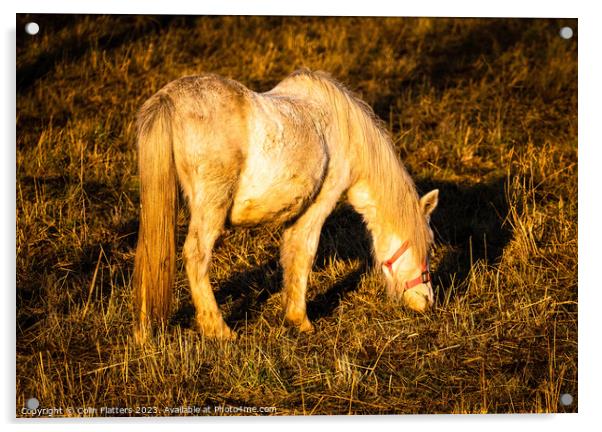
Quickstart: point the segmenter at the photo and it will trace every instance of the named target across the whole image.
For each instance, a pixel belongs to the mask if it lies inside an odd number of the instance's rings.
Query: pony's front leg
[[[286,320],[303,332],[313,332],[314,328],[307,316],[306,309],[306,292],[308,275],[311,269],[319,238],[321,225],[317,230],[306,226],[299,226],[298,223],[284,231],[281,249],[281,262],[284,274],[284,285],[282,297],[282,303]]]
[[[334,206],[340,194],[336,191],[331,191],[329,198],[317,201],[309,207],[303,215],[291,226],[284,231],[282,241],[280,258],[284,274],[284,284],[282,302],[286,320],[303,332],[314,332],[314,327],[307,317],[306,308],[306,297],[307,281],[316,253],[322,227],[326,218]]]
[[[184,246],[184,256],[186,264],[186,269],[191,289],[192,297],[196,312],[196,322],[203,335],[210,338],[227,339],[236,339],[236,334],[228,326],[223,319],[211,287],[208,273],[212,250],[214,244],[222,229],[225,216],[221,217],[213,217],[206,213],[201,216],[202,206],[192,210],[191,221],[187,237]]]

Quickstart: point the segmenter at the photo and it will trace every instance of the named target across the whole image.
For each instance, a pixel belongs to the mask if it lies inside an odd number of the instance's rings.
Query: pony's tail
[[[169,315],[172,287],[174,282],[176,254],[175,238],[177,195],[176,173],[173,155],[173,139],[172,122],[174,107],[171,99],[167,94],[159,93],[149,99],[142,107],[138,116],[138,145],[140,188],[140,224],[133,279],[134,295],[134,337],[140,342],[144,340],[153,324],[163,324]]]

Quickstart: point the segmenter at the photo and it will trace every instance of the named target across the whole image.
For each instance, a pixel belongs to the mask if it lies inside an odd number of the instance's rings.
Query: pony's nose
[[[405,291],[403,298],[407,306],[411,309],[418,312],[424,312],[430,308],[434,303],[434,297],[431,284],[430,282],[428,283],[424,283]]]

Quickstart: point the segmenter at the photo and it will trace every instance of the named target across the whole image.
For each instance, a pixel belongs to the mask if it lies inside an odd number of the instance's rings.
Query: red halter
[[[416,278],[409,281],[406,281],[404,291],[408,290],[420,284],[427,283],[431,281],[431,276],[429,268],[428,253],[425,261],[422,266],[422,271],[421,275]],[[394,262],[398,259],[406,252],[409,247],[409,242],[405,241],[395,253],[393,256],[382,264],[388,268],[390,273],[393,274],[392,265],[393,267]]]

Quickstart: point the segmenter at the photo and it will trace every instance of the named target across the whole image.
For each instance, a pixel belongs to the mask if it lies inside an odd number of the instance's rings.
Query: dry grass
[[[86,414],[99,415],[101,407],[156,407],[162,416],[166,406],[276,407],[276,414],[485,413],[561,412],[577,410],[577,43],[557,36],[561,25],[578,26],[575,20],[499,20],[211,17],[60,17],[19,15],[17,28],[34,17],[43,31],[34,37],[18,33],[17,48],[17,416],[28,398],[36,396],[43,407],[77,408],[96,408]],[[300,66],[329,71],[369,102],[391,130],[399,153],[423,193],[437,186],[442,194],[433,223],[438,235],[434,264],[438,302],[433,312],[421,316],[387,302],[377,273],[369,268],[370,245],[360,219],[342,204],[326,223],[310,282],[308,310],[318,329],[314,336],[300,335],[282,325],[278,302],[282,273],[276,261],[280,233],[265,229],[229,230],[218,245],[210,276],[227,321],[241,334],[238,342],[226,344],[205,340],[192,328],[193,311],[180,256],[172,322],[144,349],[131,343],[131,279],[138,220],[138,188],[133,124],[136,110],[155,90],[181,75],[209,71],[232,77],[257,90],[266,90]],[[179,243],[183,241],[187,221],[185,208],[180,212]],[[566,408],[558,403],[560,393],[571,393],[576,401]]]

